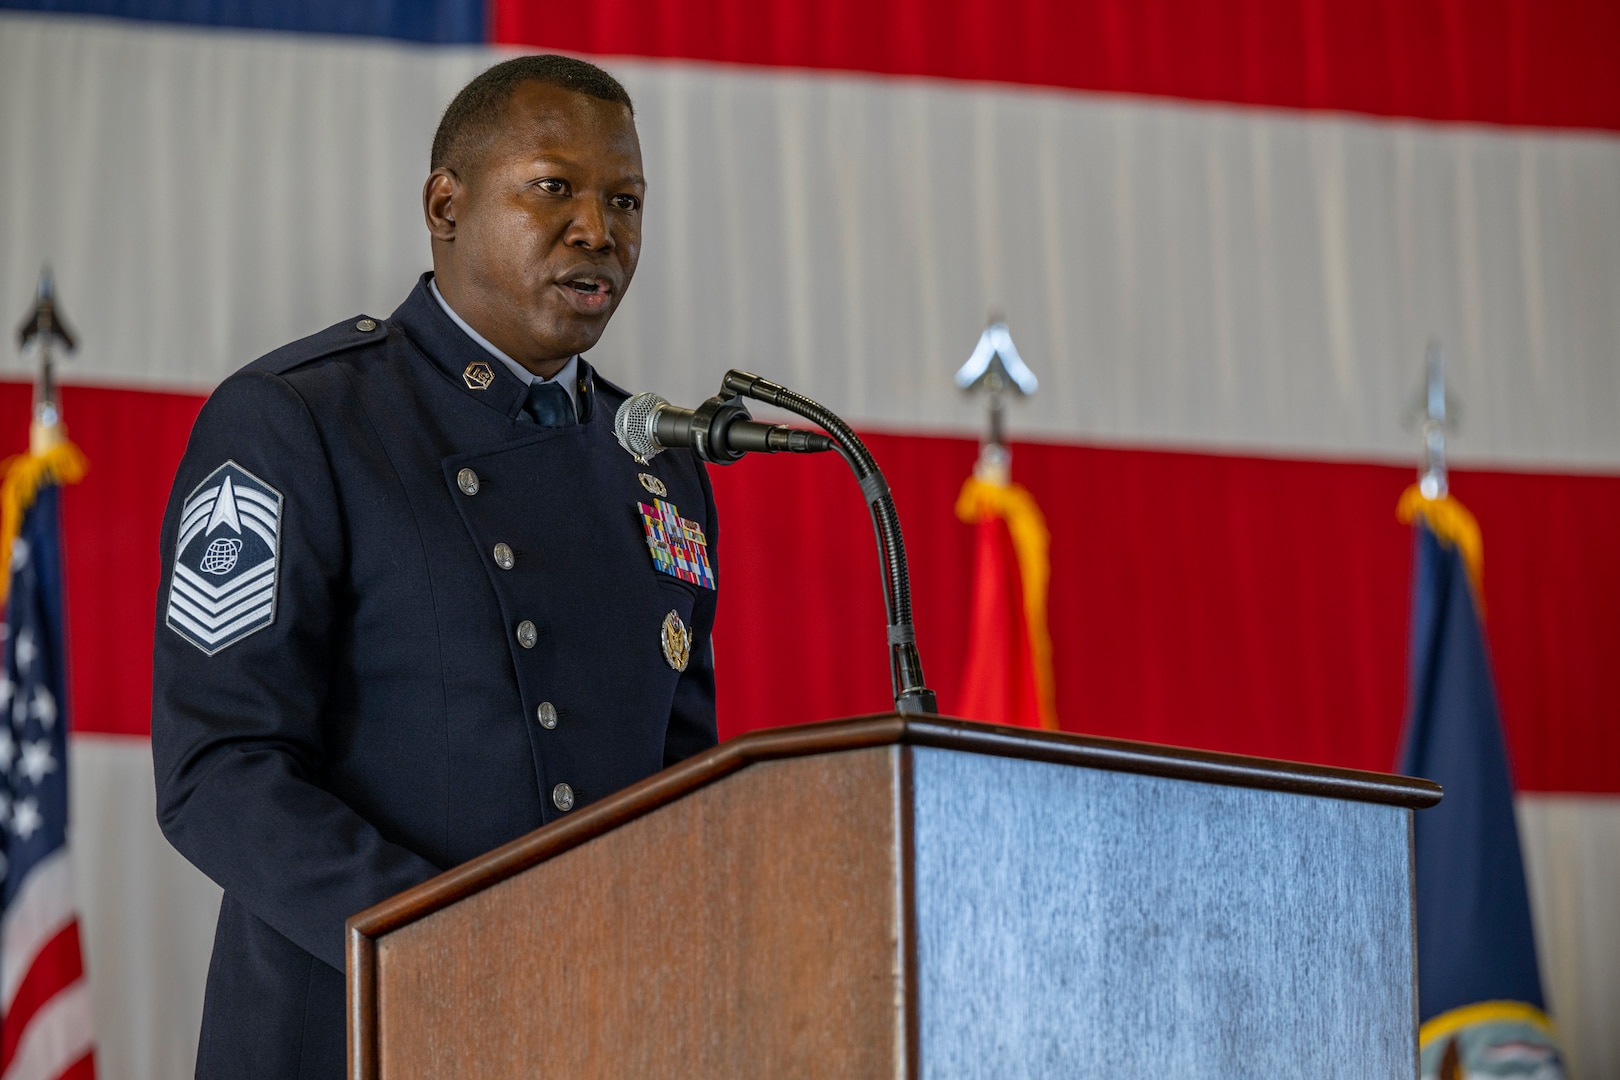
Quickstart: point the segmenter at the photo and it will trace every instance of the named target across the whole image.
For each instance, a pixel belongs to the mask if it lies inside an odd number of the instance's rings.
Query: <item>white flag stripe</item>
[[[23,881],[0,923],[0,996],[4,1012],[9,1012],[19,985],[41,949],[74,918],[72,869],[67,848],[61,848],[41,860]]]
[[[212,601],[219,601],[225,599],[242,588],[254,579],[272,572],[275,566],[275,561],[268,559],[259,565],[243,573],[241,577],[221,585],[208,582],[195,571],[181,564],[177,564],[175,568],[176,578],[183,578],[188,585]]]
[[[37,1012],[20,1039],[16,1054],[0,1080],[53,1080],[92,1049],[93,1041],[93,1023],[90,991],[86,980],[82,977],[54,997]]]
[[[207,646],[215,646],[236,631],[248,626],[261,618],[268,621],[273,613],[273,602],[258,608],[239,619],[217,630],[209,630],[200,626],[186,613],[172,609],[169,613],[170,620],[189,632]]]
[[[1410,462],[1416,445],[1401,416],[1420,386],[1425,340],[1439,336],[1467,416],[1455,454],[1517,466],[1620,466],[1619,367],[1620,141],[1611,134],[1432,123],[1028,88],[614,57],[611,66],[637,100],[645,165],[660,190],[634,292],[591,357],[623,385],[655,385],[674,401],[707,397],[720,370],[771,361],[770,375],[872,427],[978,432],[983,410],[950,381],[998,303],[1042,392],[1015,405],[1014,430],[1026,436]],[[50,257],[85,344],[74,370],[88,380],[204,389],[262,353],[356,314],[391,312],[429,263],[421,222],[422,159],[447,100],[500,50],[434,49],[291,34],[181,30],[17,12],[0,18],[0,146],[35,149],[0,206],[0,296],[30,296],[41,260]],[[251,201],[252,178],[275,175],[295,158],[324,186],[317,220],[297,201]],[[215,83],[241,108],[241,126],[260,135],[220,152],[218,101],[194,88]],[[60,138],[90,116],[117,139]],[[66,233],[39,206],[82,209]],[[747,291],[702,289],[706,280],[748,281]],[[113,166],[142,184],[102,185]],[[764,221],[754,244],[740,229]]]
[[[191,598],[180,594],[178,583],[175,592],[171,594],[172,606],[189,620],[208,629],[209,633],[218,633],[219,628],[236,619],[251,608],[269,603],[273,595],[273,586],[269,583],[220,611],[198,606]]]

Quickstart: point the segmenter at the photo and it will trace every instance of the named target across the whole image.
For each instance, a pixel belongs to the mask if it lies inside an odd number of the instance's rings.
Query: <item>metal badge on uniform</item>
[[[676,507],[665,500],[655,498],[653,504],[638,503],[648,546],[657,570],[701,587],[713,590],[716,586],[707,551],[706,538],[701,528],[693,521],[681,518]]]
[[[638,474],[639,481],[646,491],[657,497],[663,497],[668,495],[667,487],[659,477],[643,472]]]
[[[664,619],[661,630],[661,642],[664,656],[670,667],[679,672],[684,672],[689,664],[692,639],[691,631],[684,623],[676,611],[671,610]]]
[[[210,656],[274,622],[279,570],[279,534],[283,500],[280,492],[229,460],[206,478],[188,497],[182,509],[165,624]]]
[[[495,381],[494,371],[488,363],[483,361],[475,361],[468,364],[463,373],[464,381],[468,388],[474,390],[487,390]]]

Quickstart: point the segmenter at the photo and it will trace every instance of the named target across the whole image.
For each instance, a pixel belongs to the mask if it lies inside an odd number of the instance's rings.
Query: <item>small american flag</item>
[[[4,873],[0,919],[0,1080],[43,1080],[62,1077],[85,1080],[94,1076],[90,995],[83,964],[66,829],[68,807],[62,577],[59,537],[59,488],[46,476],[11,548],[9,595],[3,639],[4,673],[0,681],[0,855]]]

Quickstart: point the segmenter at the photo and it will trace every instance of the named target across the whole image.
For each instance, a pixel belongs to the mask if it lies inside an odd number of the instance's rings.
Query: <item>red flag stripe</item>
[[[1620,6],[1606,0],[1169,0],[899,0],[877,5],[859,0],[795,0],[766,4],[729,0],[611,0],[561,7],[493,0],[492,33],[498,43],[593,53],[988,81],[1276,107],[1339,110],[1432,120],[1620,130]]]
[[[92,1019],[89,987],[85,979],[80,979],[49,999],[24,1030],[14,1057],[4,1073],[4,1080],[55,1080],[71,1068],[78,1067],[83,1058],[92,1051]]]
[[[1031,490],[1047,517],[1052,539],[1050,614],[1060,720],[1074,730],[1366,768],[1391,767],[1405,705],[1405,652],[1411,537],[1395,518],[1395,503],[1414,475],[1408,467],[1027,443],[1016,448],[1013,476]],[[1620,679],[1620,568],[1608,551],[1620,529],[1620,476],[1457,471],[1452,488],[1477,514],[1484,532],[1487,623],[1518,786],[1529,791],[1620,792],[1620,729],[1609,722]],[[880,597],[865,506],[836,461],[779,457],[712,472],[724,523],[720,555],[724,598],[715,640],[722,660],[720,722],[726,736],[769,724],[869,712],[888,700]],[[169,485],[202,396],[69,386],[63,392],[72,435],[93,463],[86,479],[63,494],[72,701],[79,731],[147,736],[150,656],[159,570],[152,553]],[[928,675],[946,711],[957,709],[968,633],[964,598],[974,532],[953,516],[957,489],[978,454],[973,439],[873,434],[868,438],[894,489],[913,566],[919,636]],[[26,384],[0,383],[0,431],[26,432],[31,390]],[[822,525],[802,539],[778,528],[788,491],[799,515]],[[785,704],[773,688],[786,680],[803,689]],[[837,640],[804,627],[848,627]]]
[[[94,1080],[96,1074],[94,1064],[94,1054],[91,1052],[86,1054],[76,1062],[61,1073],[59,1080]]]
[[[0,1074],[10,1067],[23,1033],[39,1011],[55,996],[83,977],[84,971],[78,923],[74,921],[65,926],[40,950],[19,986],[10,1008],[0,1023]]]
[[[1396,501],[1415,473],[1411,467],[1284,460],[1045,444],[1016,444],[1012,472],[1040,504],[1052,536],[1049,608],[1060,723],[1069,730],[1368,769],[1392,768],[1404,711],[1412,533],[1395,519]],[[1620,727],[1611,722],[1620,679],[1620,567],[1609,552],[1620,529],[1620,477],[1462,471],[1452,473],[1452,491],[1474,511],[1484,532],[1487,624],[1518,787],[1528,791],[1620,792]],[[780,457],[712,473],[721,519],[722,608],[716,631],[722,732],[871,711],[888,699],[879,584],[859,492],[833,460]],[[959,713],[970,627],[965,612],[976,534],[953,517],[957,486],[976,458],[973,440],[867,434],[894,492],[912,565],[917,636],[930,684],[946,713]],[[812,531],[783,531],[774,514],[790,499],[796,516],[819,523]],[[776,689],[784,682],[799,688],[788,701]]]

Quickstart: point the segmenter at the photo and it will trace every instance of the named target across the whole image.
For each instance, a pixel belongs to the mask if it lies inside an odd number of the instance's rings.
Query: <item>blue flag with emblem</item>
[[[1478,525],[1462,505],[1450,498],[1426,499],[1414,486],[1401,501],[1401,518],[1414,523],[1416,549],[1412,596],[1409,715],[1398,771],[1439,781],[1446,791],[1440,805],[1415,815],[1415,852],[1422,1077],[1448,1080],[1474,1076],[1530,1077],[1551,1080],[1563,1076],[1562,1064],[1545,1009],[1513,803],[1510,772],[1481,614]]]

